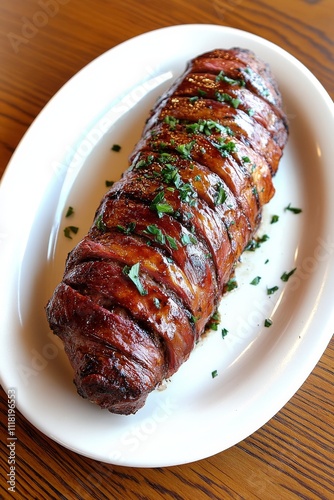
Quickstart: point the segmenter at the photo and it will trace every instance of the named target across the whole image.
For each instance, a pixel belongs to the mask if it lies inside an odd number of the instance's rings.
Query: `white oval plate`
[[[104,462],[130,466],[150,467],[176,465],[204,458],[231,447],[261,427],[292,397],[313,369],[330,340],[334,319],[332,302],[334,227],[332,223],[334,178],[333,103],[315,77],[297,60],[279,47],[254,35],[226,27],[207,25],[182,25],[154,31],[129,40],[100,56],[71,79],[51,100],[32,125],[14,154],[1,185],[0,209],[1,323],[0,351],[1,381],[3,388],[16,388],[18,408],[33,425],[59,443],[79,453]],[[184,69],[187,60],[207,50],[235,46],[250,48],[270,64],[282,91],[291,129],[291,135],[275,182],[277,194],[265,210],[260,233],[271,236],[257,251],[247,253],[237,271],[238,288],[225,297],[221,305],[221,327],[200,341],[189,359],[163,390],[152,393],[143,409],[133,416],[118,416],[102,410],[79,397],[72,382],[72,372],[60,342],[50,333],[45,316],[44,306],[62,275],[66,255],[89,228],[96,208],[106,189],[104,180],[116,180],[127,166],[127,157],[140,135],[147,114],[154,101]],[[63,230],[66,225],[79,226],[79,233],[71,240],[64,237]],[[296,267],[296,271],[286,284],[279,277]],[[302,208],[300,215],[283,209],[289,205]],[[64,215],[70,204],[76,213],[68,220]],[[248,284],[255,276],[262,276],[258,287]],[[118,154],[110,150],[115,142],[123,147]],[[266,289],[279,285],[279,291],[269,296]],[[271,215],[279,215],[279,222],[271,224]],[[269,317],[273,323],[268,329],[263,323]],[[227,336],[222,339],[221,328],[229,330]]]

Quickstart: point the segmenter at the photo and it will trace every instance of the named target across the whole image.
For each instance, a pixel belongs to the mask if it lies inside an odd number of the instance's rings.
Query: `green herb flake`
[[[251,239],[248,243],[245,248],[245,251],[254,251],[261,246],[262,243],[266,242],[269,238],[270,237],[266,234],[263,235],[263,236]]]
[[[156,211],[159,217],[161,218],[165,213],[170,214],[174,212],[174,211],[173,207],[166,202],[164,194],[164,191],[160,191],[154,198],[151,203],[150,207],[152,211],[153,210]]]
[[[198,243],[196,237],[190,234],[184,233],[181,236],[181,242],[183,246],[186,246],[190,244],[196,244]]]
[[[218,138],[217,142],[213,145],[219,150],[223,157],[227,157],[228,155],[237,151],[237,147],[235,142],[231,141],[226,141],[222,138]]]
[[[215,322],[211,322],[208,324],[208,328],[214,331],[217,331],[218,329],[218,324]]]
[[[218,321],[219,321],[220,317],[220,315],[218,311],[216,310],[215,314],[214,312],[213,315],[211,317],[213,320]]]
[[[232,98],[229,94],[225,93],[216,92],[215,95],[216,98],[218,102],[225,102],[229,103],[236,109],[237,109],[241,101],[237,98]]]
[[[159,309],[161,308],[160,300],[156,297],[154,297],[153,300],[153,302],[156,308]]]
[[[152,225],[148,225],[144,231],[144,232],[155,236],[155,241],[161,244],[165,244],[165,237],[162,231],[154,224]]]
[[[250,284],[255,286],[259,284],[261,280],[261,277],[260,276],[256,276],[250,283]]]
[[[262,236],[257,238],[257,240],[260,244],[266,242],[269,238],[270,237],[266,234],[262,235]]]
[[[164,168],[162,169],[161,174],[163,181],[167,184],[172,184],[176,187],[178,188],[182,183],[181,177],[178,171],[177,167],[174,166],[170,164],[165,164]]]
[[[277,215],[273,215],[271,218],[271,219],[270,223],[273,224],[278,222],[279,220],[279,216]]]
[[[137,263],[130,267],[131,266],[124,266],[123,270],[123,274],[124,274],[130,278],[130,279],[135,285],[138,291],[142,296],[147,295],[148,292],[144,288],[141,282],[139,276],[140,268],[140,264],[138,261]]]
[[[292,275],[293,275],[296,270],[296,268],[293,269],[289,272],[285,272],[281,275],[281,279],[283,282],[287,282]]]
[[[284,208],[285,211],[289,211],[295,214],[298,214],[302,212],[302,209],[294,207],[291,207],[291,203],[290,202],[288,206]]]
[[[162,152],[159,154],[158,161],[164,164],[171,163],[175,161],[176,161],[177,157],[176,156],[171,154],[171,153],[166,152]]]
[[[227,76],[225,74],[223,71],[219,71],[221,72],[216,76],[216,80],[217,82],[221,81],[227,83],[231,85],[237,85],[241,87],[244,87],[245,85],[245,81],[240,79],[234,79]]]
[[[218,330],[218,328],[220,320],[220,315],[218,311],[216,310],[214,314],[213,313],[207,325],[211,330],[216,331]]]
[[[212,378],[214,378],[218,376],[218,371],[217,370],[213,370],[211,374]]]
[[[168,235],[166,235],[166,238],[168,242],[170,245],[170,246],[173,250],[177,250],[178,248],[177,241],[172,237]]]
[[[176,118],[168,115],[164,117],[164,122],[168,125],[171,130],[175,130],[176,126],[179,122],[180,121]]]
[[[186,144],[177,145],[175,149],[176,149],[184,159],[191,159],[191,151],[196,141],[192,141]]]
[[[278,291],[279,289],[279,287],[277,286],[276,286],[269,288],[267,286],[267,295],[271,295]]]
[[[111,148],[111,150],[115,152],[119,152],[121,150],[121,146],[118,144],[114,144]]]
[[[105,183],[106,187],[109,187],[113,186],[114,182],[115,181],[110,180],[106,180]]]
[[[99,231],[100,230],[101,232],[105,232],[107,228],[106,224],[103,222],[103,218],[102,213],[101,216],[100,214],[96,220],[95,225]]]
[[[226,200],[227,196],[226,192],[222,184],[218,184],[216,187],[216,194],[214,202],[216,206],[223,204]]]
[[[225,328],[222,328],[221,333],[223,339],[227,336],[228,332],[229,331]]]
[[[273,323],[271,319],[267,318],[266,320],[265,318],[264,325],[266,327],[270,327],[272,324]]]
[[[229,292],[237,288],[238,286],[236,279],[237,278],[232,278],[227,282],[226,286],[226,290]]]
[[[219,133],[217,132],[227,133],[227,128],[217,122],[210,119],[209,120],[199,119],[198,122],[195,122],[191,124],[186,125],[186,131],[189,133],[201,133],[208,136],[214,133],[215,132]]]
[[[147,167],[153,162],[154,158],[154,156],[152,155],[148,155],[146,159],[142,159],[138,161],[137,162],[134,166],[137,169],[143,169]]]
[[[71,233],[76,234],[78,233],[79,228],[75,226],[68,226],[64,228],[64,234],[66,238],[72,239]]]
[[[179,195],[182,202],[186,203],[191,206],[195,206],[197,203],[197,193],[194,189],[190,183],[182,183],[179,187]]]
[[[65,215],[66,218],[70,217],[73,213],[74,215],[74,210],[72,206],[69,206]]]
[[[131,222],[125,227],[121,225],[117,225],[116,227],[118,230],[124,234],[128,235],[134,232],[136,226],[136,222]]]

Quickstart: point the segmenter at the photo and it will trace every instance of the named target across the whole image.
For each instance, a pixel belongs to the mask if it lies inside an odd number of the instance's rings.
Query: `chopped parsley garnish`
[[[159,217],[161,217],[166,213],[170,214],[174,212],[174,211],[173,207],[166,202],[165,198],[164,191],[160,191],[154,198],[151,203],[150,207],[152,211],[153,210],[156,211]]]
[[[72,239],[71,233],[76,234],[78,233],[79,228],[75,226],[68,226],[64,228],[64,234],[66,238]]]
[[[231,77],[226,76],[224,72],[223,71],[219,71],[221,72],[217,75],[216,79],[217,83],[218,81],[222,81],[229,84],[233,85],[237,85],[241,87],[243,87],[245,86],[245,82],[244,80],[229,78]]]
[[[170,126],[168,127],[172,130],[175,130],[176,126],[179,122],[180,121],[176,118],[168,115],[164,117],[164,122]]]
[[[279,290],[279,287],[277,286],[273,286],[275,287],[267,288],[267,295],[271,295],[275,293],[275,292]]]
[[[257,239],[257,240],[260,244],[266,242],[269,238],[270,237],[266,234],[264,234],[264,235],[258,238]]]
[[[255,114],[255,110],[250,108],[247,110],[247,114],[251,117]]]
[[[165,165],[161,172],[162,177],[163,181],[167,184],[172,184],[176,186],[178,188],[180,185],[182,181],[179,173],[177,167],[174,166],[170,164],[165,164]]]
[[[215,147],[219,150],[223,157],[227,157],[228,155],[237,151],[237,147],[235,142],[231,141],[227,141],[220,137],[216,139],[218,141],[213,143]]]
[[[247,156],[243,156],[242,159],[244,163],[249,163],[251,161],[249,157]]]
[[[228,332],[229,331],[225,328],[222,328],[221,333],[223,339],[227,336]]]
[[[227,133],[227,128],[217,122],[214,121],[209,119],[209,120],[200,119],[198,122],[186,125],[186,131],[189,133],[202,133],[206,135],[210,135],[214,132],[220,132]]]
[[[166,235],[166,239],[170,245],[171,248],[175,250],[179,249],[178,248],[177,241],[172,237],[168,235]]]
[[[117,225],[116,228],[121,232],[127,235],[128,235],[134,232],[136,226],[136,222],[131,222],[125,227],[121,225]]]
[[[191,159],[191,151],[196,141],[192,141],[186,144],[177,145],[175,149],[179,152],[182,157],[186,159]]]
[[[229,292],[233,290],[238,287],[238,285],[236,279],[237,278],[232,278],[227,282],[226,286],[226,290]]]
[[[146,168],[148,166],[153,162],[154,158],[154,156],[153,155],[149,155],[146,159],[139,160],[135,165],[135,168],[138,169]]]
[[[141,296],[147,295],[148,292],[144,288],[139,278],[140,264],[139,262],[138,262],[131,267],[126,265],[123,269],[123,274],[124,274],[130,278],[130,279],[135,285]]]
[[[237,109],[241,101],[237,98],[234,98],[230,96],[230,95],[226,93],[216,92],[215,95],[217,101],[221,102],[225,102],[229,103],[236,109]]]
[[[190,205],[190,206],[194,206],[197,202],[197,192],[195,191],[190,183],[184,183],[179,186],[179,194],[181,201],[182,201]]]
[[[264,324],[265,327],[270,327],[272,324],[273,323],[271,319],[270,318],[266,318],[268,319],[265,319]]]
[[[159,162],[164,163],[162,164],[170,163],[174,162],[177,158],[176,156],[170,153],[166,152],[161,152],[159,155],[158,160],[159,158]]]
[[[222,184],[218,184],[216,187],[216,194],[214,202],[216,206],[220,205],[224,203],[227,197],[227,196],[226,192]]]
[[[118,144],[114,144],[111,148],[112,151],[119,152],[121,150],[121,146]]]
[[[214,331],[217,331],[219,326],[220,318],[219,312],[216,310],[214,314],[213,313],[207,325],[207,327]]]
[[[213,370],[211,374],[212,378],[214,378],[218,376],[218,371],[217,370]]]
[[[102,213],[101,216],[100,214],[96,220],[95,225],[101,232],[105,232],[107,228],[106,224],[103,222],[103,218]]]
[[[156,308],[159,309],[161,308],[160,300],[156,297],[154,297],[153,300],[153,302]]]
[[[147,226],[144,232],[155,236],[155,241],[161,244],[165,244],[165,237],[162,231],[154,224]]]
[[[289,272],[285,272],[281,275],[281,279],[283,282],[287,282],[292,275],[293,275],[296,270],[296,268],[293,269]]]
[[[261,237],[259,237],[251,239],[248,243],[245,248],[246,251],[254,251],[261,246],[262,243],[266,242],[269,238],[270,237],[266,234],[265,234]]]
[[[250,283],[250,284],[255,286],[259,284],[261,279],[261,277],[259,276],[255,277]]]
[[[277,215],[273,215],[270,222],[271,224],[276,223],[279,221],[279,216]]]
[[[192,235],[187,233],[183,233],[181,236],[181,241],[182,245],[186,246],[190,244],[197,244],[197,241],[196,237]]]
[[[110,180],[106,180],[105,183],[106,187],[109,187],[113,186],[114,182],[115,181]]]
[[[214,331],[217,331],[218,329],[218,323],[214,322],[210,322],[208,325],[208,329],[209,328]]]
[[[73,213],[74,215],[74,210],[72,206],[69,206],[66,213],[65,217],[70,217]]]
[[[288,211],[290,211],[295,214],[298,214],[302,212],[302,209],[294,207],[291,207],[291,203],[289,203],[289,205],[283,210]]]

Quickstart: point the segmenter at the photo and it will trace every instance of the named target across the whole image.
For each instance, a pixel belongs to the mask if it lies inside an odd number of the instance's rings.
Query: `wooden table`
[[[68,79],[93,59],[123,41],[141,33],[170,25],[190,23],[212,23],[234,27],[253,32],[278,44],[302,61],[318,77],[333,99],[334,95],[334,30],[334,0],[326,0],[162,0],[157,2],[126,0],[1,0],[0,5],[1,46],[0,81],[0,175],[3,171],[23,135],[43,107]],[[62,498],[67,499],[202,499],[334,499],[333,466],[333,342],[331,342],[312,374],[285,407],[262,428],[240,443],[216,456],[187,465],[156,469],[140,469],[109,465],[79,456],[57,444],[39,432],[19,412],[16,417],[17,446],[16,465],[16,494],[7,491],[8,455],[5,436],[1,438],[1,471],[0,486],[1,498],[40,499]],[[1,425],[7,430],[7,396],[1,389]]]

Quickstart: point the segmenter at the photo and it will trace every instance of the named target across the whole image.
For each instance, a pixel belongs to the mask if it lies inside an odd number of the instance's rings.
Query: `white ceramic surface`
[[[330,340],[334,319],[332,302],[334,227],[332,223],[334,178],[333,103],[316,78],[298,61],[282,49],[252,34],[226,27],[207,25],[182,25],[151,32],[125,42],[97,58],[74,77],[54,96],[29,129],[13,156],[2,180],[0,192],[0,297],[1,303],[0,362],[1,382],[4,388],[16,387],[18,408],[32,424],[56,441],[76,452],[104,462],[130,466],[149,467],[175,465],[202,459],[224,450],[245,438],[262,426],[293,396],[315,366]],[[250,48],[270,64],[281,89],[290,123],[291,134],[275,183],[277,194],[265,209],[260,233],[271,237],[255,252],[246,253],[237,271],[238,288],[224,298],[221,305],[221,327],[201,340],[188,360],[163,390],[152,393],[143,409],[133,416],[116,416],[102,410],[79,397],[72,382],[72,372],[60,342],[49,331],[43,308],[61,278],[66,255],[89,228],[96,208],[105,190],[105,180],[116,180],[127,166],[127,157],[140,135],[147,114],[155,100],[183,70],[188,59],[208,50],[235,46]],[[72,241],[64,237],[63,229],[68,224],[80,227]],[[297,267],[287,284],[280,279],[281,274]],[[65,219],[64,215],[69,204],[76,210],[71,219]],[[303,209],[298,215],[283,209],[289,205]],[[115,142],[123,147],[118,154],[109,149]],[[274,295],[267,295],[267,289],[277,285],[279,289]],[[249,285],[255,276],[262,276],[258,286]],[[271,224],[271,215],[279,215],[279,222]],[[266,317],[274,323],[268,329],[264,325]],[[229,334],[222,339],[221,328],[227,328]]]

